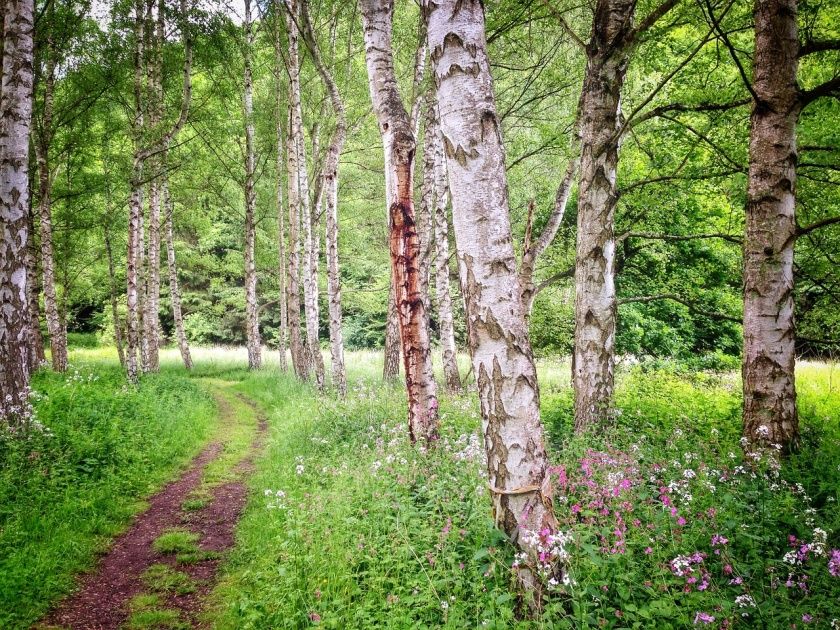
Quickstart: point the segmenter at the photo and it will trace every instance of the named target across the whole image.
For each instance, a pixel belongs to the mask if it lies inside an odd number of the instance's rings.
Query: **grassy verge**
[[[25,440],[0,438],[0,628],[24,628],[41,616],[52,602],[72,588],[74,574],[91,566],[96,556],[143,506],[142,500],[175,475],[205,444],[212,433],[215,411],[212,399],[200,386],[179,372],[169,371],[145,378],[138,388],[128,387],[117,365],[100,363],[79,363],[64,376],[40,371],[33,380],[37,418],[48,431],[34,433]]]
[[[540,620],[517,622],[512,550],[490,519],[490,506],[482,475],[477,409],[473,395],[442,400],[443,440],[436,452],[424,454],[407,445],[402,392],[379,385],[374,365],[349,359],[355,383],[345,405],[270,371],[245,376],[240,388],[267,409],[271,427],[264,456],[258,460],[249,505],[238,530],[238,542],[213,597],[208,619],[217,628],[329,627],[334,628],[386,627],[685,628],[711,620],[718,627],[786,627],[809,620],[828,626],[840,591],[840,579],[831,576],[830,552],[840,546],[837,503],[840,486],[840,395],[832,365],[804,364],[798,372],[804,448],[777,472],[766,460],[746,461],[739,444],[739,382],[733,374],[679,373],[666,368],[625,370],[619,383],[616,427],[605,435],[574,439],[570,431],[571,396],[563,363],[545,365],[544,419],[550,436],[558,516],[573,542],[569,544],[571,585],[561,586]],[[783,560],[792,546],[810,545],[797,565]],[[680,558],[690,558],[690,572],[680,569]]]

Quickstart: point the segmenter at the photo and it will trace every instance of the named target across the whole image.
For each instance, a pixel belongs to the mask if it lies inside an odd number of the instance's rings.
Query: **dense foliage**
[[[689,357],[716,351],[736,356],[740,347],[740,317],[741,255],[738,240],[743,233],[749,106],[707,111],[656,110],[669,106],[742,101],[747,93],[725,49],[711,38],[700,6],[689,2],[649,34],[631,58],[621,106],[634,125],[622,147],[618,183],[621,194],[617,213],[619,301],[669,293],[682,299],[619,303],[618,353]],[[112,331],[104,229],[110,232],[116,260],[116,293],[124,294],[128,185],[131,155],[130,117],[131,67],[129,3],[114,3],[95,20],[68,18],[85,7],[66,0],[55,5],[61,55],[56,100],[54,207],[55,243],[60,300],[70,331]],[[241,59],[241,16],[208,4],[204,13],[195,10],[194,106],[187,126],[170,153],[168,166],[188,334],[195,343],[239,344],[244,340]],[[535,201],[534,230],[538,233],[546,219],[572,147],[571,136],[583,70],[583,55],[545,3],[517,0],[487,2],[489,50],[505,140],[516,246],[521,250],[530,199]],[[356,3],[328,2],[318,4],[315,25],[347,106],[350,134],[341,158],[340,247],[345,339],[350,348],[380,346],[384,335],[388,264],[380,139],[371,110]],[[273,41],[277,21],[271,4],[260,5],[255,58],[255,113],[257,140],[257,263],[263,339],[272,344],[279,322],[275,186],[284,185],[285,173],[275,173],[276,93],[288,90],[286,77],[275,75]],[[838,338],[835,252],[840,232],[836,225],[809,233],[797,246],[796,293],[801,351],[824,354],[831,348],[820,341]],[[811,104],[801,119],[798,213],[803,226],[827,218],[838,203],[836,159],[838,103],[830,99]],[[557,277],[538,295],[531,323],[534,345],[543,354],[569,351],[574,294],[568,272],[574,261],[575,191],[559,236],[538,264],[537,282]],[[304,55],[301,83],[311,173],[320,168],[333,122],[325,92],[310,60]],[[395,26],[397,71],[408,94],[417,42],[417,9],[412,2],[398,2]],[[165,52],[164,80],[169,118],[175,118],[180,93],[180,52],[174,40]],[[746,57],[752,45],[747,4],[727,12],[726,23]],[[816,20],[807,32],[829,39],[837,24],[836,9],[802,4],[801,13]],[[803,88],[822,79],[837,54],[830,51],[802,59]],[[589,10],[553,3],[581,38],[589,28]],[[322,339],[327,337],[326,277],[321,263]],[[165,289],[160,311],[165,334],[173,332],[171,311]],[[44,106],[39,83],[35,110]],[[638,9],[641,16],[652,8],[645,1]]]

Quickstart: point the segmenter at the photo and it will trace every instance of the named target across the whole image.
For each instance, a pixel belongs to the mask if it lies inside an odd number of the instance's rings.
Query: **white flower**
[[[305,470],[305,468],[303,464],[297,464],[296,467],[296,474],[299,475],[303,475]]]

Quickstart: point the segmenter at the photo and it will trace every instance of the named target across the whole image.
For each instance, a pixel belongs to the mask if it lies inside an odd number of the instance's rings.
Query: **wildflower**
[[[447,611],[449,607],[449,603],[447,601],[443,600],[441,600],[440,604],[441,608],[443,611]]]
[[[703,612],[697,612],[694,619],[694,625],[697,625],[701,623],[705,625],[711,624],[715,621],[715,617],[709,613]]]
[[[735,598],[735,604],[740,608],[750,608],[755,607],[756,604],[754,599],[751,595],[747,594],[742,594]]]
[[[300,476],[304,474],[305,468],[303,464],[297,464],[296,467],[296,474]]]
[[[653,553],[653,549],[651,547],[647,547],[644,551],[645,555],[649,555]]]
[[[828,569],[830,574],[834,577],[840,577],[840,549],[832,549],[828,563]]]
[[[802,621],[805,623],[810,623],[813,619],[812,615],[806,613],[802,615]]]
[[[310,619],[313,623],[318,623],[322,620],[321,619],[320,615],[316,612],[312,612],[308,614]]]
[[[712,536],[711,543],[712,547],[720,546],[724,546],[729,543],[728,539],[721,535],[716,533]]]

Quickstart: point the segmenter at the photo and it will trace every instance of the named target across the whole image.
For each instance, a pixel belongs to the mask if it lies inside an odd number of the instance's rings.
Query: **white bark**
[[[243,50],[244,72],[244,88],[243,99],[246,147],[245,156],[245,250],[244,254],[245,268],[246,328],[249,370],[261,368],[261,342],[259,328],[257,297],[257,277],[255,263],[256,226],[255,222],[256,196],[254,185],[255,171],[254,125],[253,118],[253,98],[252,57],[254,41],[250,0],[245,0],[245,40]]]
[[[326,197],[326,236],[330,333],[333,384],[343,399],[346,395],[346,372],[345,368],[342,326],[341,292],[338,247],[339,226],[338,219],[338,182],[340,157],[347,133],[345,108],[336,83],[332,75],[324,63],[309,18],[308,5],[304,1],[302,11],[305,38],[317,69],[327,89],[336,117],[336,126],[331,139],[324,168],[322,188]]]
[[[193,365],[185,330],[177,272],[176,255],[174,243],[174,205],[169,193],[168,185],[164,179],[162,188],[166,214],[166,231],[167,265],[169,278],[170,296],[176,338],[184,366],[188,370],[192,369]]]
[[[431,134],[433,155],[434,183],[434,220],[435,292],[439,318],[440,337],[445,384],[449,392],[461,392],[462,385],[457,362],[457,350],[455,341],[450,282],[450,264],[448,206],[449,202],[449,189],[443,145],[440,130],[436,99],[432,99],[426,133]]]
[[[478,0],[427,0],[423,5],[429,17],[429,47],[438,94],[440,120],[450,184],[457,251],[467,318],[468,340],[478,387],[489,480],[497,524],[529,555],[528,567],[519,571],[524,583],[535,585],[534,569],[544,577],[557,572],[556,558],[540,559],[537,548],[541,532],[556,533],[558,525],[552,511],[552,490],[540,416],[537,377],[524,314],[511,237],[508,196],[500,122],[496,111],[485,38],[483,6]]]
[[[28,350],[29,332],[29,315],[27,305],[27,274],[26,261],[28,244],[31,237],[28,224],[29,206],[29,134],[32,109],[34,8],[32,0],[5,0],[4,19],[2,91],[0,95],[0,230],[0,363],[0,418],[13,425],[26,420],[22,410],[27,401],[30,376]]]

